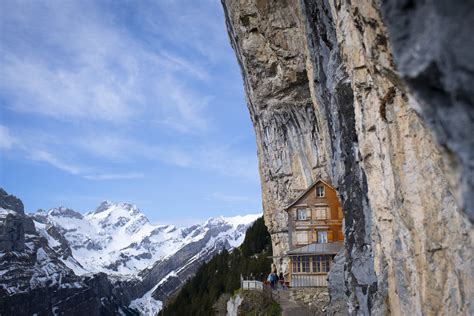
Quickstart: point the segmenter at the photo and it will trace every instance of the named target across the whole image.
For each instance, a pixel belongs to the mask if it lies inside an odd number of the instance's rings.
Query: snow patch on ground
[[[159,285],[158,283],[156,286],[149,291],[142,297],[138,299],[133,300],[130,304],[129,307],[134,309],[140,312],[141,315],[152,316],[154,316],[158,314],[161,310],[163,305],[161,301],[157,300],[155,300],[152,296],[152,294],[156,289]]]

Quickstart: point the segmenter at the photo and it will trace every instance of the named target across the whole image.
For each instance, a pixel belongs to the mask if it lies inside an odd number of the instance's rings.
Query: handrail
[[[268,298],[272,300],[279,301],[280,297],[280,295],[279,290],[277,290],[271,287],[271,286],[268,282],[264,281],[260,281],[253,279],[246,279],[241,275],[240,279],[241,285],[241,289],[244,290],[255,290],[262,291],[264,295]]]

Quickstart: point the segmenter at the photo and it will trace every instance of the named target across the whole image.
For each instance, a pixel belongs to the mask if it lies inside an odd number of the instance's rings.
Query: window
[[[306,209],[302,208],[298,209],[297,210],[297,220],[306,220],[307,218]]]
[[[293,257],[292,262],[292,272],[295,273],[309,273],[311,272],[310,267],[310,257],[308,256],[296,256],[298,257]]]
[[[301,272],[304,272],[309,273],[310,271],[310,261],[308,256],[303,256],[302,259],[302,263]]]
[[[316,208],[316,219],[322,220],[327,218],[326,213],[326,209],[322,208],[318,208],[317,210]]]
[[[330,257],[327,255],[323,256],[322,257],[321,264],[321,268],[322,272],[329,272],[330,270]]]
[[[320,268],[321,261],[321,257],[319,256],[312,256],[312,271],[313,273],[317,273],[321,272],[321,266]]]
[[[316,189],[316,193],[317,197],[322,197],[326,196],[323,194],[325,193],[324,190],[324,186],[317,186]]]
[[[330,271],[331,256],[327,255],[320,255],[316,256],[311,256],[311,272],[314,273],[326,273]]]
[[[292,261],[292,272],[297,273],[295,272],[299,272],[299,265],[298,261],[299,257],[294,257]]]
[[[327,243],[328,241],[327,235],[327,231],[318,231],[317,235],[318,237],[317,243]]]

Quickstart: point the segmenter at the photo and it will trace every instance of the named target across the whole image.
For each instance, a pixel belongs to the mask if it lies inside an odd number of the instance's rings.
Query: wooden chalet
[[[333,258],[343,246],[344,237],[342,224],[343,218],[343,211],[335,190],[329,183],[323,180],[319,180],[314,183],[292,203],[286,209],[289,221],[289,239],[290,249],[286,254],[290,260],[288,280],[292,287],[327,286],[327,275],[332,266]]]

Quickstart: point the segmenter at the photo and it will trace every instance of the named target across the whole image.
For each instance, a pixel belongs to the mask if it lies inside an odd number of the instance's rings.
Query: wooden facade
[[[289,238],[290,248],[287,254],[290,259],[290,272],[288,278],[291,286],[326,286],[327,273],[330,271],[335,254],[342,248],[344,239],[342,223],[343,219],[343,211],[335,190],[327,181],[319,180],[312,185],[285,210],[288,212],[289,226]]]

